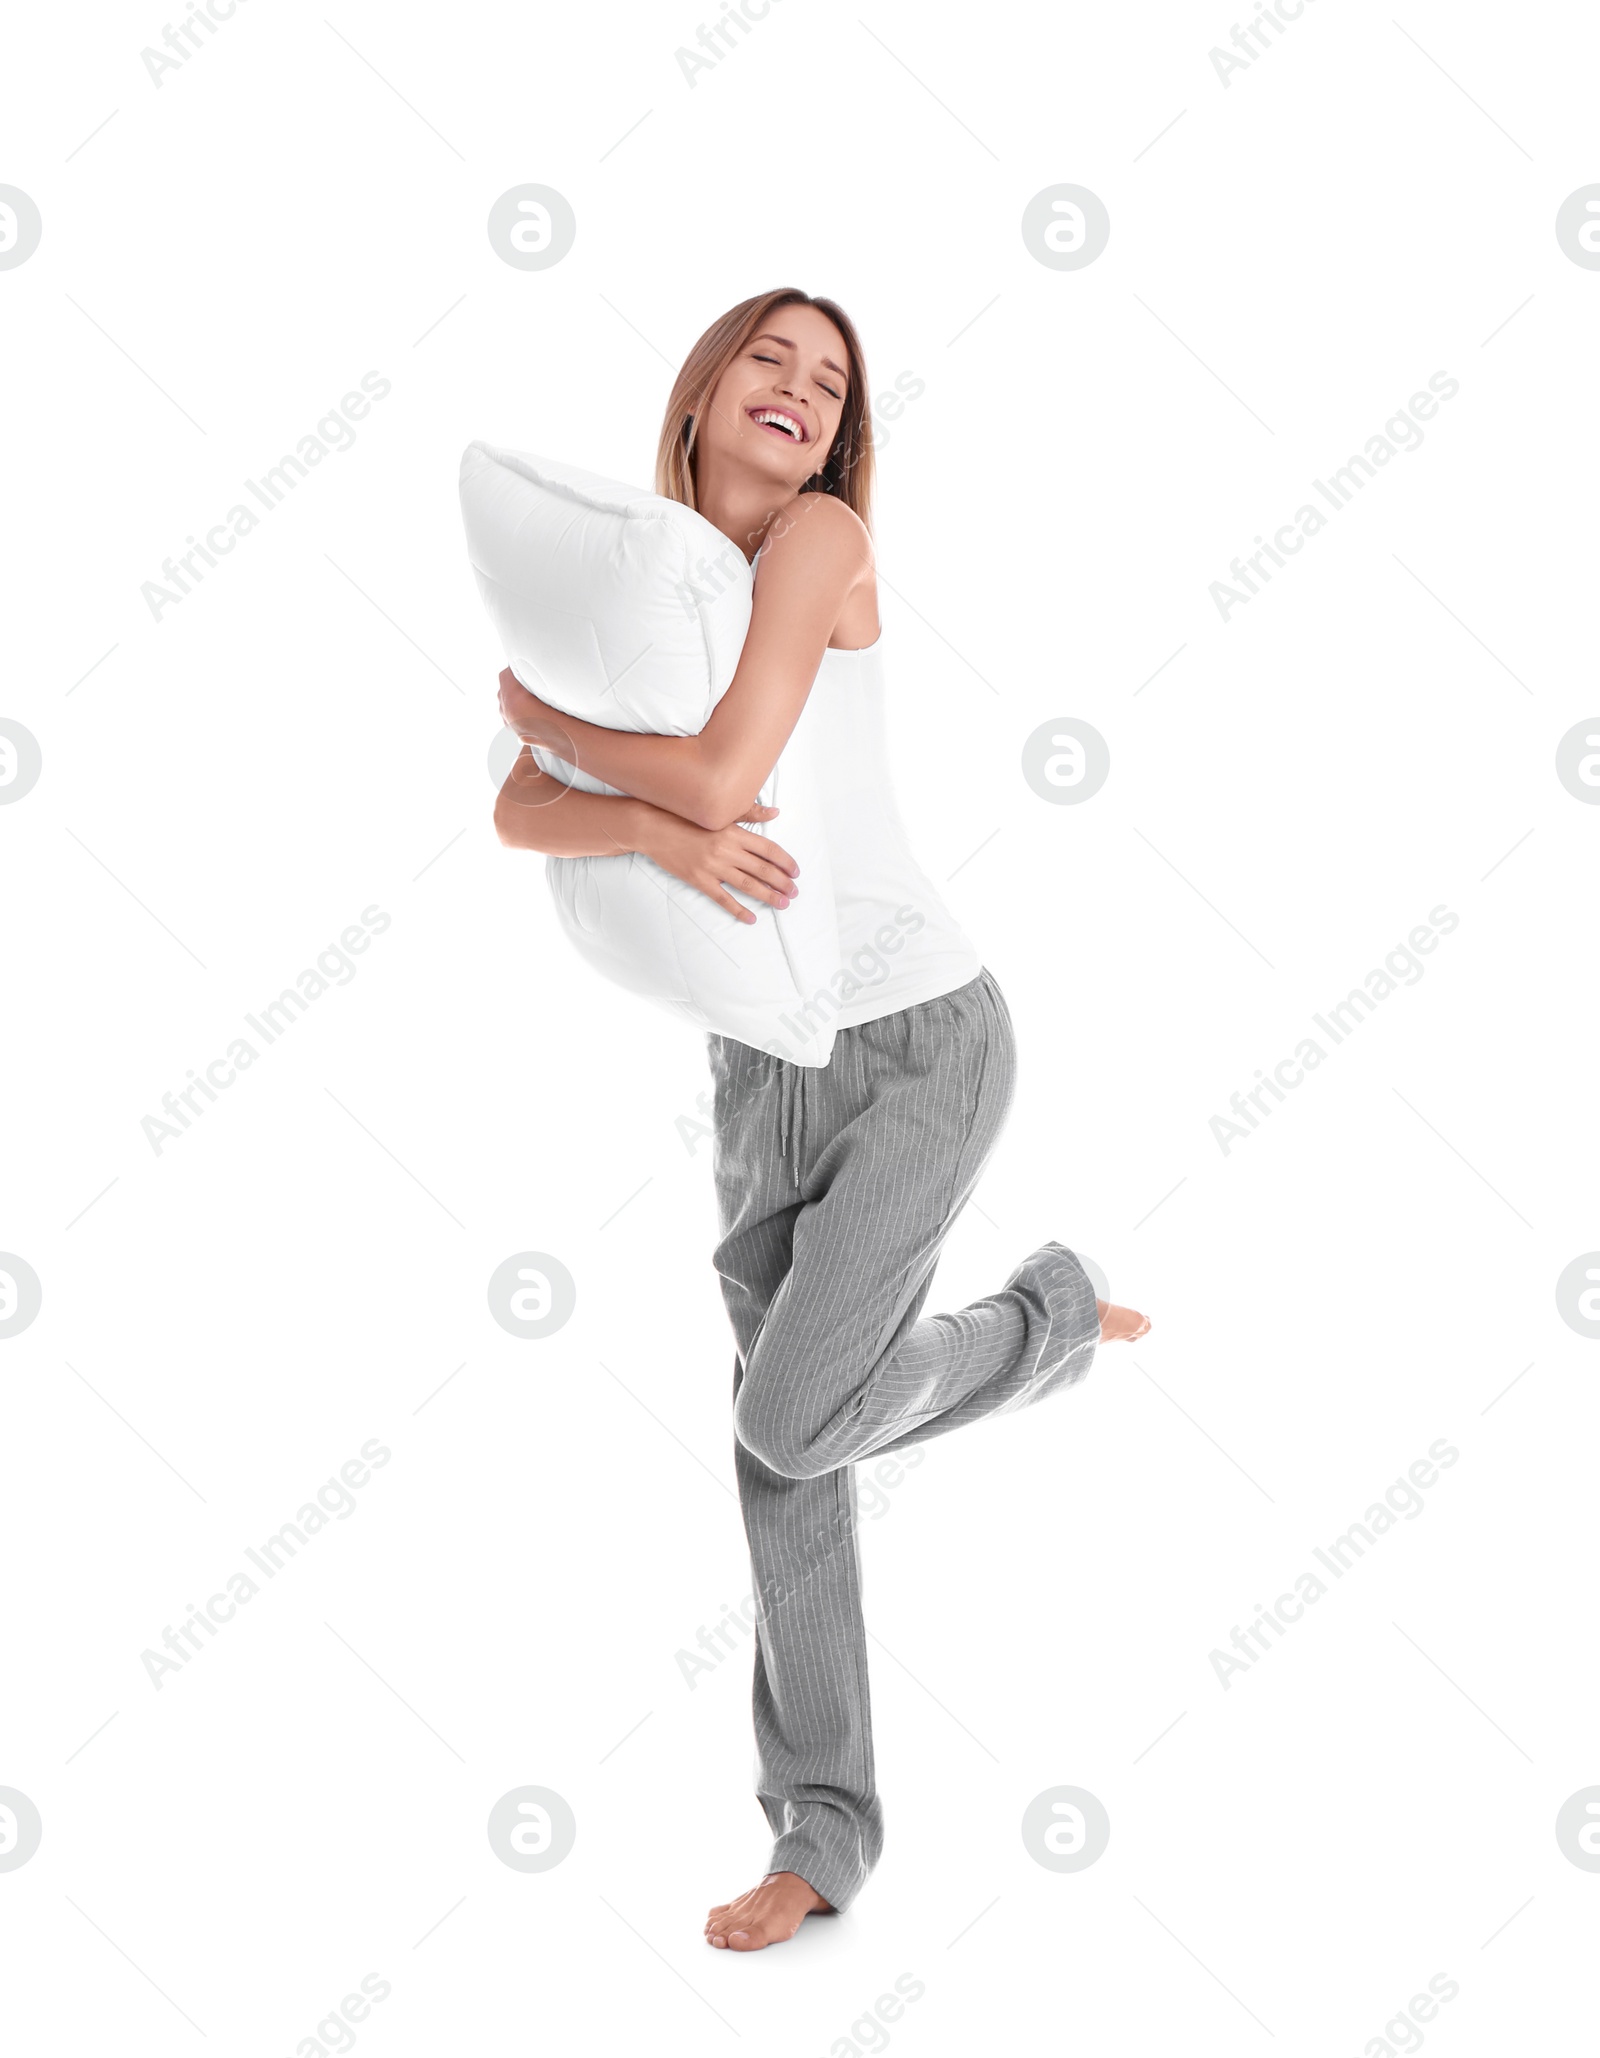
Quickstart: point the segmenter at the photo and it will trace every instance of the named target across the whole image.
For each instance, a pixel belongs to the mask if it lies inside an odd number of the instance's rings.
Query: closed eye
[[[780,362],[776,357],[757,352],[752,354],[756,361],[776,364]],[[830,397],[841,398],[840,394],[819,380],[818,383],[823,391],[828,393]]]

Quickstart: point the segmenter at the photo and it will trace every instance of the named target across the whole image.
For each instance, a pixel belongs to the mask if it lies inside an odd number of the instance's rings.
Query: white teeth
[[[758,424],[769,423],[782,429],[797,441],[803,440],[802,435],[792,418],[770,411],[756,411],[752,417]]]

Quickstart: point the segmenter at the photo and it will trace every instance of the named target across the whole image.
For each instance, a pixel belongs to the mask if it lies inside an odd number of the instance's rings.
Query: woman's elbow
[[[720,773],[711,773],[698,783],[691,798],[686,817],[704,830],[716,832],[729,827],[746,816],[755,802],[747,780]]]
[[[496,798],[493,816],[494,828],[500,844],[509,849],[533,849],[537,847],[531,840],[530,832],[529,810],[512,802],[504,790]]]

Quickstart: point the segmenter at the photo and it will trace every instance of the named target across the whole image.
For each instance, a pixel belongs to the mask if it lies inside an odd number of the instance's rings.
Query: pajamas
[[[1052,1241],[1026,1257],[999,1291],[959,1311],[918,1320],[945,1236],[977,1183],[1012,1103],[1016,1062],[1011,1016],[988,970],[951,993],[839,1031],[827,1067],[799,1067],[724,1036],[707,1038],[714,1083],[714,1159],[721,1234],[714,1258],[736,1339],[734,1410],[736,1469],[757,1602],[754,1692],[758,1796],[775,1839],[769,1870],[797,1872],[837,1909],[847,1908],[879,1858],[884,1830],[875,1780],[854,1498],[853,1462],[942,1435],[969,1422],[1023,1408],[1085,1376],[1100,1337],[1094,1287],[1073,1252]]]

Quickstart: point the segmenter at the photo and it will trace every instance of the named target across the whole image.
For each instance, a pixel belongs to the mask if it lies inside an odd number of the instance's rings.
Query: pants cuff
[[[775,1846],[767,1869],[769,1873],[791,1872],[802,1878],[838,1912],[844,1913],[866,1882],[869,1870],[859,1862],[847,1867],[825,1858],[812,1849],[780,1840]]]
[[[1075,1253],[1057,1241],[1045,1245],[1042,1250],[1054,1259],[1051,1302],[1054,1330],[1052,1356],[1059,1356],[1066,1370],[1062,1384],[1076,1383],[1087,1375],[1093,1364],[1100,1338],[1100,1324],[1095,1286]]]

